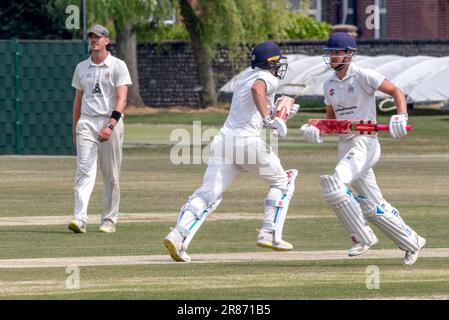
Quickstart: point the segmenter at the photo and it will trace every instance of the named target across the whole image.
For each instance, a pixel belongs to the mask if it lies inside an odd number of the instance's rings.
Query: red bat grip
[[[376,125],[376,131],[389,131],[389,125],[385,125],[380,124]],[[411,131],[413,130],[413,126],[411,125],[407,125],[406,128],[407,131]]]

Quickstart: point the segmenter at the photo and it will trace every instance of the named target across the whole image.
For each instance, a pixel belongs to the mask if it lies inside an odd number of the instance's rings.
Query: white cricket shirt
[[[116,106],[116,87],[124,85],[130,86],[132,84],[129,72],[125,62],[113,56],[109,52],[107,57],[101,64],[95,64],[90,57],[77,65],[73,76],[72,87],[84,92],[82,100],[81,115],[85,115],[94,117],[99,116],[104,116],[109,117]]]
[[[245,72],[239,77],[238,83],[232,97],[232,101],[229,114],[221,131],[222,133],[235,136],[259,136],[263,126],[262,117],[257,108],[254,102],[251,89],[256,80],[261,80],[265,82],[267,90],[266,99],[269,111],[274,109],[274,101],[275,95],[279,82],[279,80],[267,70],[264,70],[256,67]]]
[[[323,84],[324,94],[324,103],[327,105],[332,105],[334,111],[337,119],[360,120],[376,120],[376,113],[375,92],[386,78],[384,76],[373,70],[358,67],[355,63],[351,63],[344,78],[340,80],[335,73]]]

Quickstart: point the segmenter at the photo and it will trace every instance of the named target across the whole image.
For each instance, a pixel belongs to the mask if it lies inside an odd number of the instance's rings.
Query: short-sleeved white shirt
[[[355,63],[351,63],[344,78],[340,80],[335,73],[325,82],[323,87],[324,91],[324,103],[327,105],[332,105],[335,115],[337,119],[360,120],[376,120],[376,115],[375,92],[386,78],[384,76],[373,70],[358,67]]]
[[[128,69],[125,62],[113,56],[108,52],[107,58],[101,63],[97,65],[89,58],[81,62],[77,65],[73,76],[72,87],[84,92],[82,100],[81,115],[85,115],[94,117],[99,116],[104,116],[109,117],[116,106],[116,88],[123,85],[130,86],[132,83]]]
[[[264,70],[256,67],[245,72],[240,76],[235,90],[233,94],[230,111],[228,116],[221,131],[225,134],[236,136],[259,136],[263,126],[262,117],[254,102],[251,89],[256,80],[261,80],[265,82],[267,90],[266,95],[266,99],[269,111],[274,109],[274,100],[279,81],[276,77],[267,70]]]

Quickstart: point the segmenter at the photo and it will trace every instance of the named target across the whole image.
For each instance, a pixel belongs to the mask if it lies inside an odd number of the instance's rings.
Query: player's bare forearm
[[[336,119],[335,113],[333,109],[332,105],[326,105],[326,118],[329,119]]]
[[[407,113],[407,106],[404,92],[398,87],[396,86],[388,80],[384,80],[380,86],[379,91],[391,96],[394,100],[395,104],[397,107],[397,113]]]
[[[252,93],[253,100],[258,110],[262,117],[262,118],[266,118],[269,114],[269,113],[266,100],[266,87],[265,83],[261,80],[257,80],[252,87],[251,91]]]
[[[128,88],[125,84],[124,86],[120,86],[116,88],[116,104],[114,110],[122,114],[126,106]],[[106,126],[99,132],[98,139],[101,142],[107,141],[111,136],[112,134],[112,129],[108,127],[111,123],[114,128],[118,121],[114,118],[110,116],[108,123],[108,125]]]
[[[118,112],[123,113],[126,106],[128,87],[129,86],[123,85],[125,86],[120,86],[116,88],[116,104],[114,110]],[[115,126],[117,122],[115,119],[111,118],[110,117],[109,122]]]

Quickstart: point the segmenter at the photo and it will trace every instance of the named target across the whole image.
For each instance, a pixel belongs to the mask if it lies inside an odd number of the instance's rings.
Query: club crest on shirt
[[[332,96],[335,94],[335,91],[332,87],[329,92],[329,95]]]

